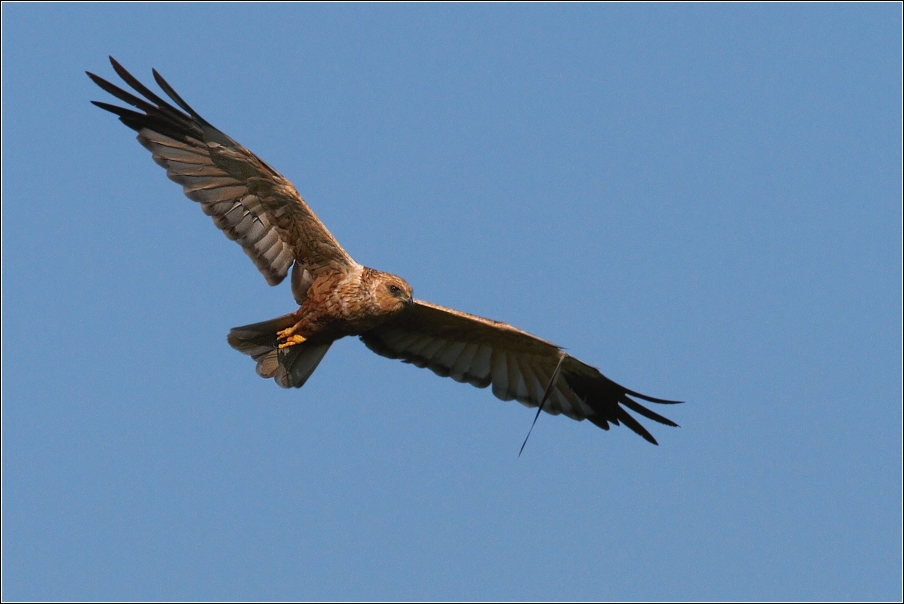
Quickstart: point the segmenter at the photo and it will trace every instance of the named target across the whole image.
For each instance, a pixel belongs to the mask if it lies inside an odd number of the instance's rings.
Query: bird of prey
[[[657,441],[627,410],[670,427],[677,424],[641,405],[636,399],[668,405],[680,402],[650,397],[623,387],[555,345],[511,326],[412,298],[412,286],[399,277],[369,268],[355,262],[323,225],[288,180],[251,152],[207,122],[154,70],[155,81],[177,107],[162,99],[109,57],[114,70],[143,99],[87,71],[97,86],[137,110],[97,101],[93,104],[118,116],[121,122],[138,133],[137,139],[168,174],[230,240],[237,241],[270,285],[280,284],[291,273],[291,290],[299,310],[274,319],[230,330],[227,343],[257,362],[257,373],[285,388],[302,387],[336,339],[355,335],[376,354],[431,369],[435,374],[482,388],[492,386],[493,395],[505,401],[513,399],[529,407],[578,420],[587,419],[604,430],[621,423],[651,443]]]

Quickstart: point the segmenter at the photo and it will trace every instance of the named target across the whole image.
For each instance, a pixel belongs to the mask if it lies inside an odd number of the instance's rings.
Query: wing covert
[[[225,235],[238,243],[271,285],[281,283],[296,260],[302,269],[316,275],[323,269],[356,264],[314,214],[287,179],[238,143],[212,126],[183,101],[155,70],[154,79],[179,108],[174,107],[146,87],[110,56],[114,71],[144,99],[140,98],[89,72],[88,76],[102,89],[140,111],[95,101],[91,103],[118,116],[125,125],[138,132],[137,140],[151,152],[155,162],[166,169],[169,178],[182,186],[186,196],[200,204],[202,209]]]

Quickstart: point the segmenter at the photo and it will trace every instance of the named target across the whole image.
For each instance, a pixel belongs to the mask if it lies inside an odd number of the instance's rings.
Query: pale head
[[[411,286],[403,279],[395,275],[374,270],[367,281],[371,296],[382,313],[391,314],[400,311],[414,303]]]

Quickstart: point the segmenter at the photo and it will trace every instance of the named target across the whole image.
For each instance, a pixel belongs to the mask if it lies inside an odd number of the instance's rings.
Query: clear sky
[[[902,596],[901,6],[894,4],[776,5],[3,5],[2,241],[3,599],[8,600],[280,599],[897,600]],[[238,246],[228,241],[134,141],[134,133],[88,101],[112,99],[84,77],[85,69],[116,81],[109,54],[149,84],[154,66],[200,114],[286,175],[356,261],[406,277],[416,297],[513,324],[558,344],[615,380],[646,394],[688,401],[666,411],[680,429],[645,422],[661,445],[655,448],[622,426],[609,430],[543,414],[521,458],[516,455],[534,414],[520,405],[372,353],[354,338],[337,342],[304,389],[286,391],[256,376],[252,362],[226,345],[228,329],[295,310],[288,284],[270,288]]]

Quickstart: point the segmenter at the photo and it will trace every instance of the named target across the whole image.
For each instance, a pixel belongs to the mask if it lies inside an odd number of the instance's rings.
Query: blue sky
[[[2,392],[3,396],[3,599],[8,600],[281,599],[896,600],[901,598],[902,430],[901,391],[901,9],[899,5],[141,5],[3,4]],[[621,426],[607,432],[560,417],[542,416],[520,460],[516,455],[534,414],[520,405],[371,353],[353,338],[336,343],[304,389],[285,391],[255,375],[252,362],[226,345],[228,329],[295,310],[287,283],[270,289],[238,246],[226,240],[114,118],[88,103],[111,99],[84,76],[85,69],[112,80],[111,54],[148,84],[154,66],[200,114],[285,174],[356,261],[406,277],[416,297],[507,322],[552,341],[631,389],[688,403],[668,410],[680,429],[646,423],[661,444],[655,448]]]

